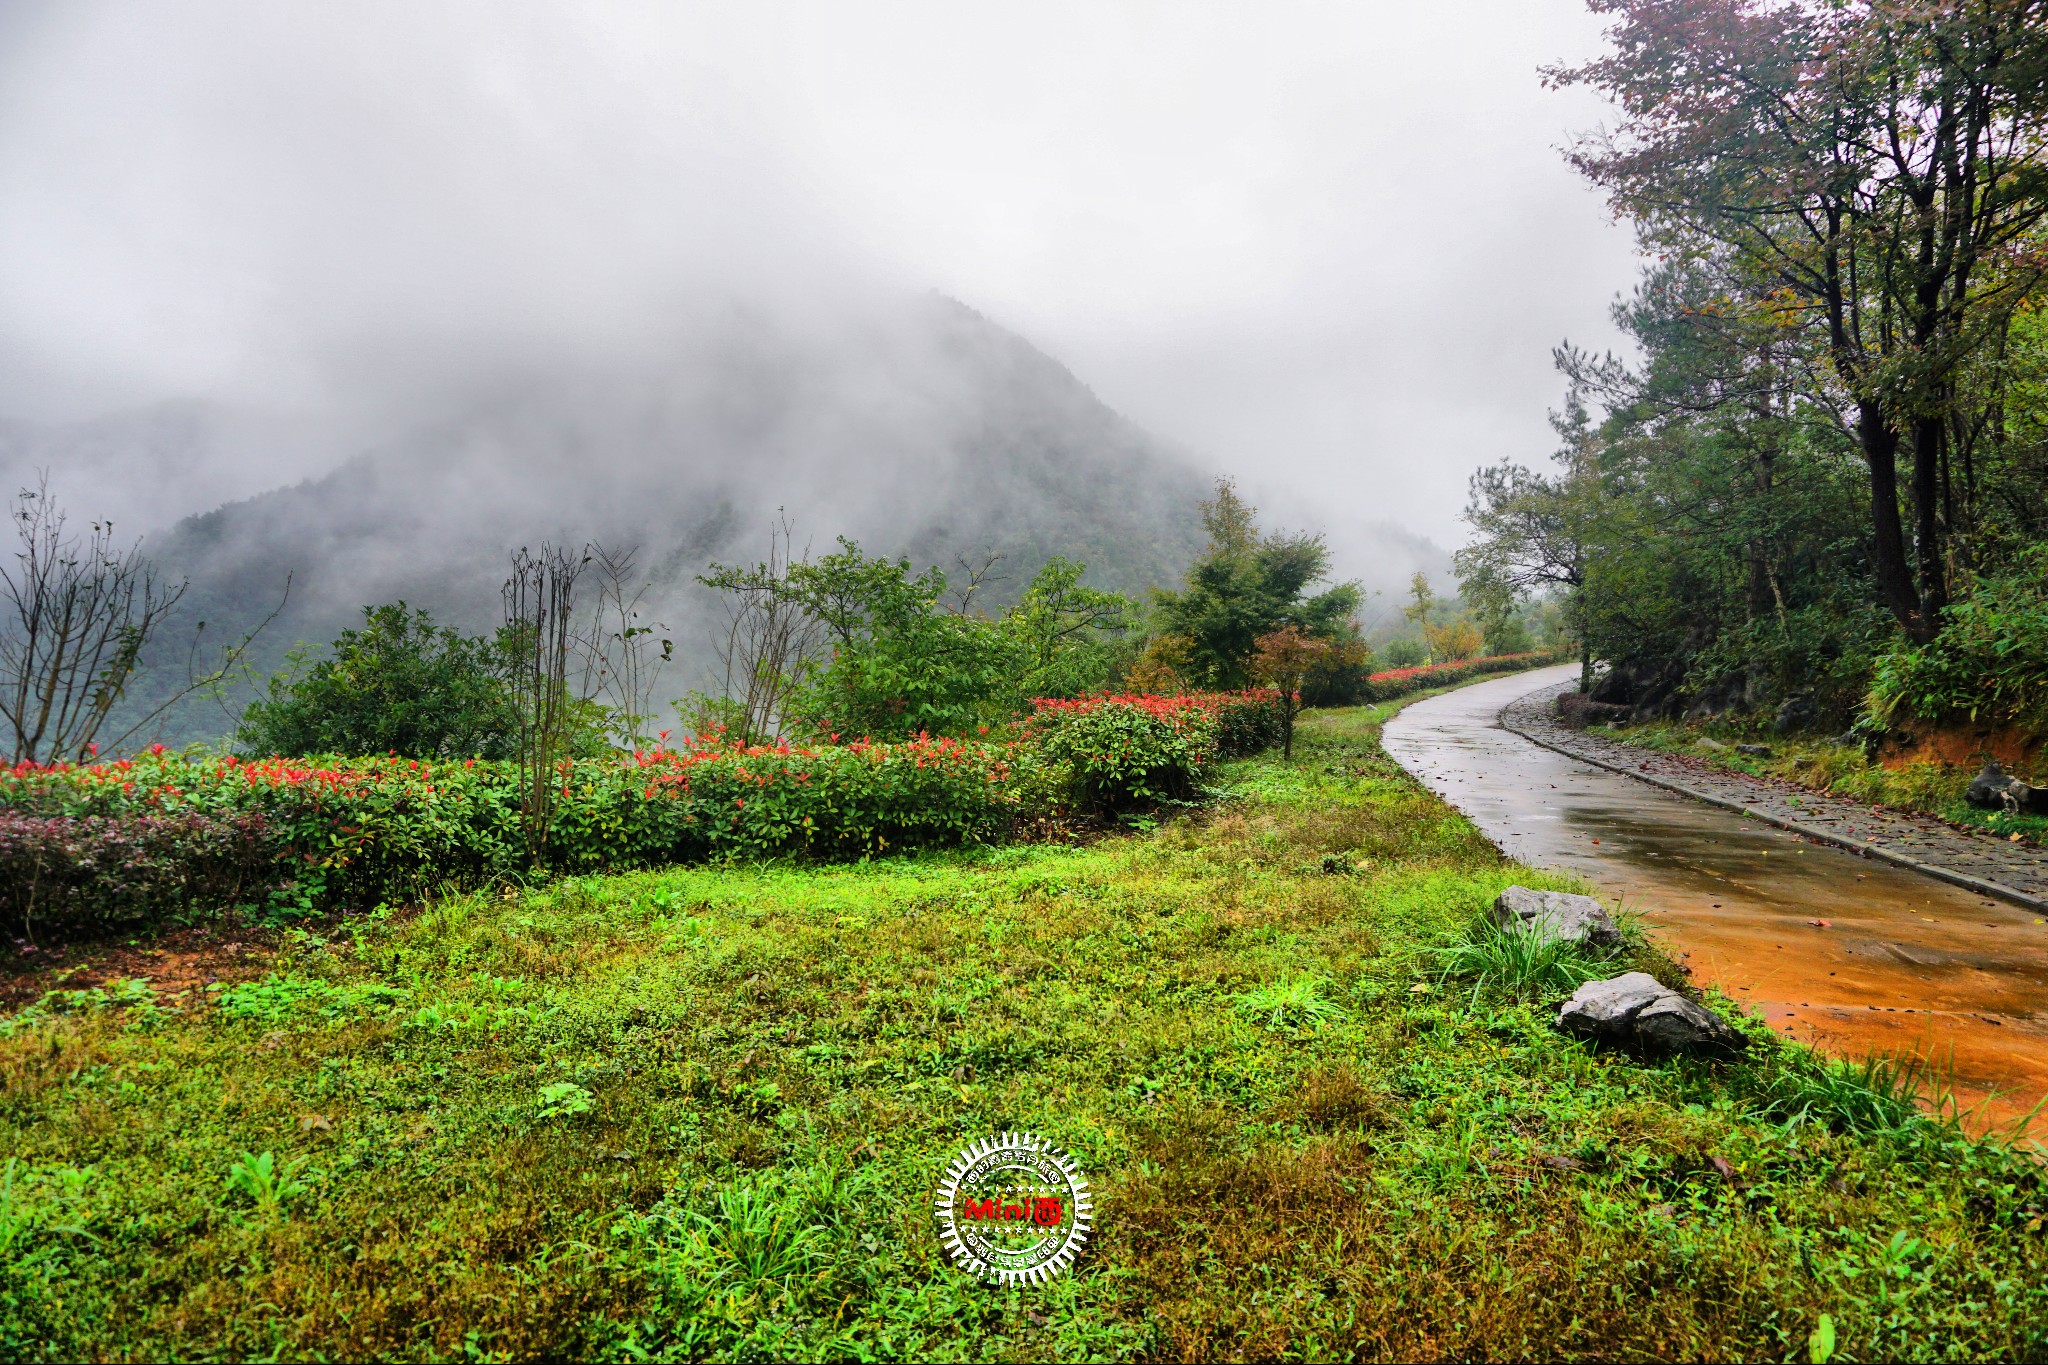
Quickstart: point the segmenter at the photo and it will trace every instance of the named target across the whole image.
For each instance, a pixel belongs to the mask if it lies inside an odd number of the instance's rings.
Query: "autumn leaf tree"
[[[1302,709],[1302,687],[1316,674],[1363,663],[1366,648],[1358,639],[1315,635],[1292,623],[1257,638],[1249,669],[1255,679],[1278,690],[1281,701],[1283,725],[1283,757],[1291,759],[1291,746],[1296,718]]]

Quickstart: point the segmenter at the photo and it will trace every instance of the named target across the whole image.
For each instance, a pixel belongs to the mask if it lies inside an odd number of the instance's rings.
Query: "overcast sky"
[[[1594,51],[1600,29],[1575,0],[1215,4],[854,3],[604,6],[591,1],[205,4],[11,0],[0,12],[0,414],[56,421],[178,397],[330,417],[390,404],[479,348],[529,343],[606,346],[712,284],[786,292],[903,285],[947,292],[1056,354],[1111,404],[1341,538],[1348,523],[1387,518],[1454,544],[1469,470],[1503,456],[1544,460],[1558,387],[1548,353],[1560,339],[1612,345],[1606,306],[1633,276],[1630,242],[1555,149],[1603,114],[1584,94],[1544,91],[1537,67]],[[314,443],[249,454],[192,493],[260,492],[346,452]]]

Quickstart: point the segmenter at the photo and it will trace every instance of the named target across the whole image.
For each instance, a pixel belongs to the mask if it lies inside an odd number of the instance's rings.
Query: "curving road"
[[[1548,750],[1499,727],[1499,712],[1510,701],[1569,679],[1573,665],[1476,684],[1410,705],[1386,725],[1384,746],[1404,767],[1471,818],[1504,853],[1525,863],[1576,872],[1622,909],[1633,911],[1696,976],[1766,1017],[1772,1027],[1844,1056],[1877,1050],[1926,1054],[1953,1070],[1958,1093],[1985,1123],[2025,1114],[2048,1093],[2048,931],[2040,915],[1693,800]]]

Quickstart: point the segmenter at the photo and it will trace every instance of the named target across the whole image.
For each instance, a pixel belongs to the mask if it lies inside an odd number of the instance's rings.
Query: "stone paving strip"
[[[1718,769],[1701,758],[1637,748],[1602,736],[1567,729],[1555,718],[1554,700],[1574,684],[1536,691],[1509,704],[1501,713],[1501,726],[1552,751],[1715,805],[1740,812],[1813,839],[1897,864],[1972,890],[2040,910],[2048,910],[2048,850],[1963,830],[1935,817],[1877,807],[1777,780]]]

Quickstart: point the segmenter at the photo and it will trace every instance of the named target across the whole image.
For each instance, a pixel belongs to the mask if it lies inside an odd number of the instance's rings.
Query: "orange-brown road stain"
[[[1387,750],[1520,861],[1581,874],[1626,911],[1634,911],[1701,983],[1715,985],[1781,1032],[1850,1059],[1878,1052],[1921,1055],[1953,1075],[1956,1094],[1977,1127],[2002,1125],[2035,1109],[2048,1090],[2048,928],[2043,915],[1828,846],[1558,755],[1497,727],[1496,716],[1507,701],[1570,676],[1569,667],[1480,684],[1409,706],[1385,729]],[[2031,1126],[2048,1134],[2048,1113]]]

